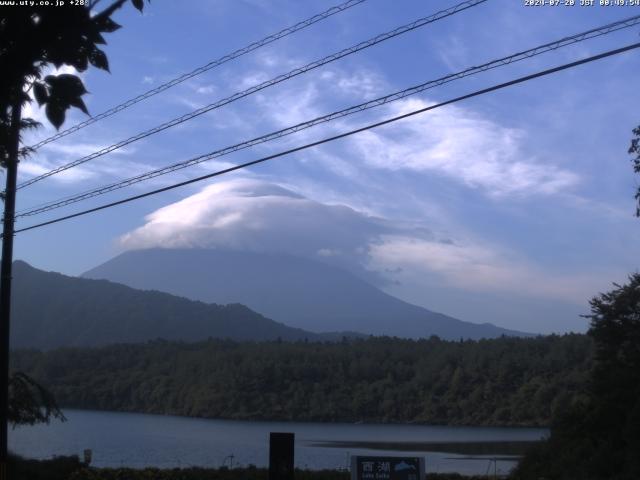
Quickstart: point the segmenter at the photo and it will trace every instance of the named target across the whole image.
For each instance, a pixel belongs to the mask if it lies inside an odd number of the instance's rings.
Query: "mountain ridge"
[[[12,319],[11,342],[12,348],[32,348],[47,349],[77,346],[89,347],[120,343],[136,343],[160,338],[177,341],[202,341],[209,337],[248,341],[287,340],[322,340],[341,338],[340,333],[322,335],[293,328],[267,318],[240,304],[218,305],[195,301],[158,291],[141,291],[109,281],[72,277],[54,272],[45,272],[19,260],[14,262],[14,276],[12,296]]]
[[[283,254],[250,252],[216,249],[156,249],[127,251],[84,273],[83,278],[106,279],[140,289],[154,289],[196,300],[218,303],[239,303],[287,325],[313,332],[330,331],[353,331],[371,335],[383,335],[410,338],[422,338],[434,335],[450,340],[492,338],[503,335],[514,336],[531,336],[527,333],[501,328],[489,323],[479,324],[464,321],[405,302],[382,291],[347,271],[315,260]]]

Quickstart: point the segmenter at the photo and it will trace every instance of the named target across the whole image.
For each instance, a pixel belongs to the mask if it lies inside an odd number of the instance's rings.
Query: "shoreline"
[[[143,415],[151,415],[184,419],[205,420],[231,422],[274,423],[291,423],[315,425],[333,425],[337,426],[341,425],[352,426],[356,425],[385,426],[396,426],[409,427],[413,426],[422,427],[439,427],[467,429],[472,428],[484,429],[488,428],[505,429],[526,429],[549,430],[551,426],[526,424],[518,425],[488,424],[434,423],[410,422],[387,422],[379,420],[375,421],[369,421],[357,420],[353,421],[343,420],[334,421],[330,420],[317,420],[265,418],[257,418],[247,417],[239,418],[217,417],[209,417],[190,415],[183,415],[172,413],[149,412],[126,410],[108,410],[89,408],[60,406],[62,411],[75,411]]]
[[[345,465],[345,455],[397,455],[424,456],[429,459],[431,471],[448,471],[475,474],[485,470],[487,462],[497,460],[504,472],[516,464],[523,452],[547,434],[546,430],[536,429],[476,428],[462,427],[456,428],[409,425],[294,423],[221,420],[208,420],[190,417],[155,415],[106,411],[64,409],[69,422],[46,426],[20,427],[9,436],[13,452],[33,458],[49,458],[53,454],[71,455],[81,453],[83,448],[92,448],[94,455],[94,466],[99,467],[112,467],[125,466],[138,469],[149,467],[169,469],[182,466],[206,466],[220,465],[229,454],[234,454],[237,462],[245,466],[253,464],[263,468],[268,457],[268,433],[288,431],[295,434],[297,465],[316,471]],[[80,438],[82,445],[69,443],[63,438]],[[110,432],[106,441],[103,432]]]
[[[428,452],[448,453],[456,455],[464,454],[471,457],[500,455],[503,460],[512,460],[516,461],[520,458],[533,446],[542,440],[528,441],[517,440],[515,441],[489,441],[483,442],[479,441],[437,442],[383,441],[322,441],[310,443],[310,446],[329,448],[358,448],[376,450],[391,450],[430,453]]]

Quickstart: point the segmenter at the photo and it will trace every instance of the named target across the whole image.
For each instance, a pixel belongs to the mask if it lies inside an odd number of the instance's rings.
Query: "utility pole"
[[[15,207],[16,191],[21,115],[20,89],[18,89],[12,106],[8,157],[6,161],[6,183],[4,205],[2,245],[2,256],[0,270],[0,407],[0,480],[7,480],[8,444],[8,421],[9,367],[11,295]]]

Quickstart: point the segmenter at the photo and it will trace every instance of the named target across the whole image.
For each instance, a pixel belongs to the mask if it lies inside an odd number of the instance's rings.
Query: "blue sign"
[[[371,456],[351,456],[351,480],[423,480],[425,477],[425,465],[424,458],[420,457]]]

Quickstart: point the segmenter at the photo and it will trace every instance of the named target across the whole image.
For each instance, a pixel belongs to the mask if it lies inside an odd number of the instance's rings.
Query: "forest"
[[[512,476],[520,480],[537,480],[541,478],[560,480],[600,480],[604,479],[633,480],[640,479],[640,384],[640,272],[630,275],[628,284],[622,285],[614,284],[615,289],[591,299],[590,327],[588,334],[594,343],[593,363],[586,385],[585,395],[567,409],[559,410],[552,420],[549,438],[532,448],[520,463]]]
[[[123,344],[97,348],[64,348],[50,351],[18,350],[12,355],[13,369],[23,371],[39,381],[53,393],[61,407],[179,415],[209,418],[347,422],[392,422],[458,425],[547,426],[555,415],[582,400],[593,357],[593,340],[586,335],[569,334],[531,338],[506,337],[476,341],[443,341],[436,337],[419,341],[375,336],[367,339],[345,339],[341,342],[239,342],[215,339],[197,343],[186,343],[157,340],[141,344]]]

